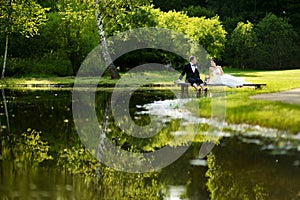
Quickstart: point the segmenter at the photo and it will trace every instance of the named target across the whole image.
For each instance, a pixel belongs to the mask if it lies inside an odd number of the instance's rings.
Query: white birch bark
[[[7,59],[8,45],[9,38],[9,34],[7,32],[6,36],[5,49],[4,55],[3,66],[1,77],[1,79],[4,79],[5,75],[6,65]]]
[[[108,50],[106,38],[105,34],[104,27],[103,19],[100,12],[96,8],[95,13],[95,14],[97,22],[98,34],[100,38],[100,44],[102,47],[102,51],[101,53],[105,63],[108,68],[108,70],[112,79],[119,79],[120,77],[119,73],[117,72],[116,68],[113,63]],[[100,1],[98,0],[96,0],[94,1],[96,5],[99,5]]]

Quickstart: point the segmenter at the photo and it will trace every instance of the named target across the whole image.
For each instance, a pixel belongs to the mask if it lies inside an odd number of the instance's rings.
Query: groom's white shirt
[[[190,63],[191,67],[194,74],[196,68],[198,67],[192,65],[194,65],[191,61]]]

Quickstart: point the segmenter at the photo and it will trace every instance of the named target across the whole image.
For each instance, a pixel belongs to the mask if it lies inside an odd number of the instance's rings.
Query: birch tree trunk
[[[1,77],[1,79],[4,79],[5,75],[6,64],[7,60],[8,45],[9,37],[9,33],[6,33],[6,37],[5,48],[4,58],[3,63],[3,67]]]
[[[112,79],[119,79],[120,77],[120,76],[113,63],[108,50],[107,45],[104,28],[103,19],[101,15],[101,12],[97,10],[95,10],[95,14],[97,22],[98,33],[100,38],[100,45],[102,46],[101,50],[102,49],[101,55],[104,60],[105,63],[108,67],[108,71]],[[96,0],[94,1],[96,5],[99,5],[99,0]]]

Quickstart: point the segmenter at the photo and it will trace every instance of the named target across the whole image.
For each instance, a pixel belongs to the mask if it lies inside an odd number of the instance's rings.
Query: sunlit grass
[[[41,85],[60,84],[73,84],[75,78],[71,76],[66,77],[62,77],[51,76],[47,77],[33,77],[15,78],[5,78],[4,80],[0,80],[1,85],[4,85],[10,87],[10,86],[27,85]]]
[[[295,88],[300,87],[300,71],[299,69],[295,70],[288,70],[264,71],[240,70],[224,69],[225,73],[229,73],[235,76],[239,76],[244,77],[246,81],[254,83],[265,83],[268,85],[263,90],[259,90],[255,92],[261,93],[265,93],[281,91]]]
[[[32,77],[10,78],[0,79],[0,85],[8,87],[13,87],[25,85],[29,87],[31,86],[34,87],[38,85],[70,85],[70,86],[74,84],[76,79],[76,83],[83,84],[89,84],[97,82],[99,87],[112,87],[116,84],[136,85],[137,84],[142,85],[149,84],[156,85],[173,84],[174,81],[178,79],[179,73],[168,71],[152,71],[148,72],[135,72],[121,73],[121,80],[112,80],[109,76],[97,77],[81,77],[79,79],[73,76],[61,77],[52,76],[36,77]]]
[[[255,90],[252,88],[240,88],[232,89],[226,88],[226,107],[225,105],[226,113],[226,122],[237,124],[243,123],[278,129],[288,131],[292,133],[296,133],[300,132],[300,105],[290,104],[276,101],[272,101],[251,99],[249,97],[256,94],[283,91],[295,88],[300,88],[300,70],[263,71],[238,71],[229,69],[225,69],[224,71],[233,75],[239,75],[246,78],[244,80],[254,83],[266,83],[268,86]],[[209,118],[212,116],[211,112],[212,102],[211,98],[199,98],[199,104],[202,116]]]

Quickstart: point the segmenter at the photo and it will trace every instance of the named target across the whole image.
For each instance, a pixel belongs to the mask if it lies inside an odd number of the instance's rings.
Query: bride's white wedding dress
[[[208,84],[221,84],[227,86],[231,88],[240,87],[238,86],[243,86],[243,84],[247,84],[247,82],[245,82],[243,78],[237,77],[235,77],[231,75],[225,74],[221,75],[221,70],[218,68],[214,68],[212,72],[213,76],[212,80],[209,81]]]

